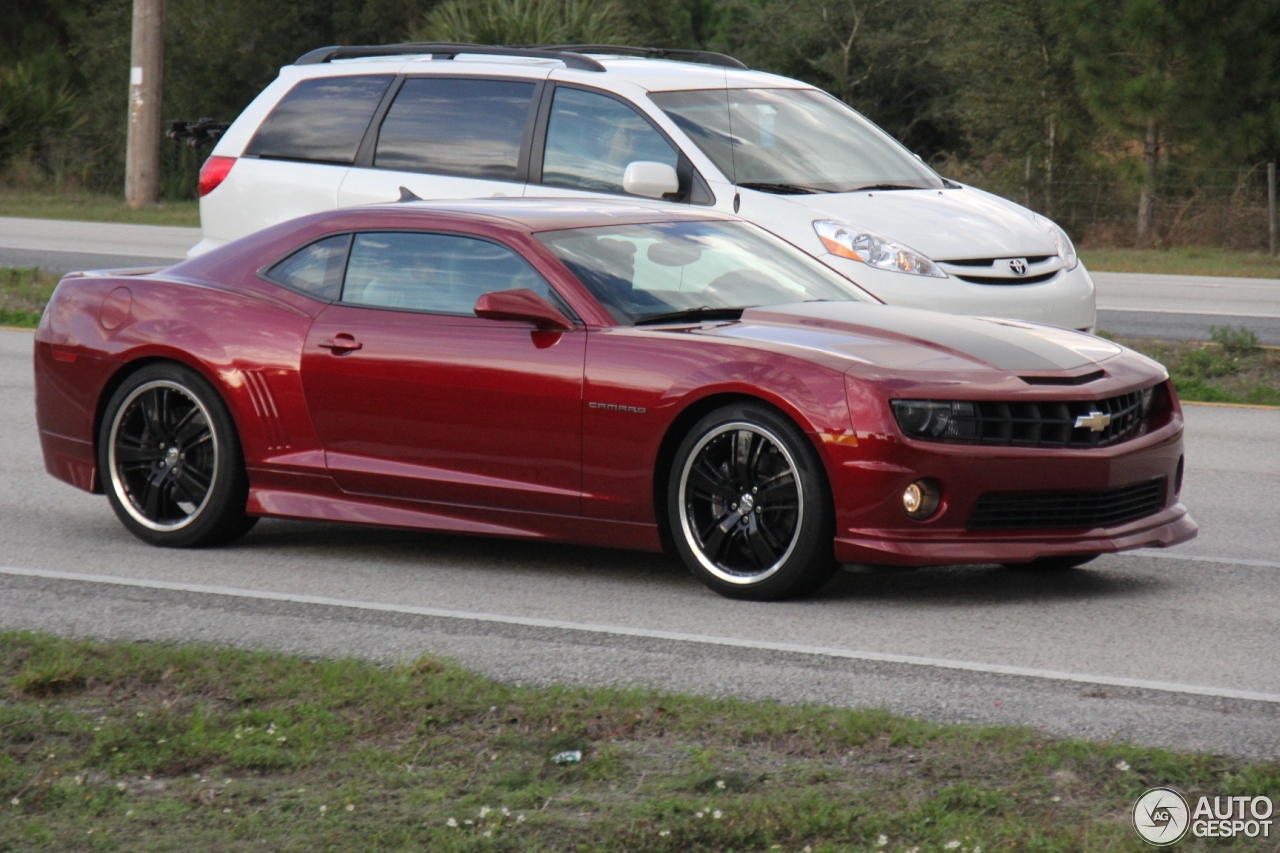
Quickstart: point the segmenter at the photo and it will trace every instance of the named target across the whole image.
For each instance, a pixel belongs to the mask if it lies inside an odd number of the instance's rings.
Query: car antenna
[[[399,202],[422,201],[422,198],[406,187],[400,185],[399,190],[400,195],[397,201]]]

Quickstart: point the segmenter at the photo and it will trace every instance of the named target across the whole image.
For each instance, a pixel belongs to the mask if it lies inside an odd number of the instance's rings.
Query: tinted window
[[[351,240],[351,234],[342,234],[311,243],[272,267],[267,274],[273,281],[310,294],[327,301],[336,300],[340,293],[348,247]]]
[[[627,165],[635,161],[655,161],[677,167],[678,153],[643,117],[630,107],[612,98],[575,89],[557,88],[549,120],[541,182],[551,185],[612,192],[623,192],[623,176]]]
[[[263,157],[345,164],[353,163],[361,139],[378,104],[393,78],[389,75],[310,78],[301,81],[288,92],[264,122],[244,153]]]
[[[448,235],[404,232],[356,234],[347,269],[342,297],[343,301],[363,305],[474,316],[473,310],[478,297],[489,292],[520,288],[530,289],[551,300],[555,299],[545,281],[525,260],[508,248],[480,239]]]
[[[514,181],[534,84],[525,82],[428,78],[410,78],[403,84],[380,129],[374,165],[382,168]]]

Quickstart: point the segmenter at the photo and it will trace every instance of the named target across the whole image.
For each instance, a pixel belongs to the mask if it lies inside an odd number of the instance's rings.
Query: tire
[[[787,598],[815,590],[829,579],[837,567],[833,552],[834,518],[831,494],[822,464],[813,446],[791,420],[763,404],[743,403],[720,408],[699,420],[678,446],[670,474],[667,501],[668,520],[676,549],[692,573],[708,587],[726,597],[761,601]]]
[[[174,363],[150,363],[129,376],[109,399],[99,431],[97,454],[104,490],[117,516],[129,531],[148,544],[167,547],[201,547],[227,543],[244,535],[257,520],[245,514],[249,487],[238,436],[227,408],[213,387],[195,371]]]
[[[1100,555],[1093,554],[1091,555],[1077,555],[1039,558],[1026,563],[1004,564],[1007,568],[1025,571],[1063,571],[1072,569],[1093,561]]]

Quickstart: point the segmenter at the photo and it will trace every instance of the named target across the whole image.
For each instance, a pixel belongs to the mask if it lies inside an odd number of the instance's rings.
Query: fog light
[[[902,495],[902,501],[905,512],[912,518],[918,520],[923,520],[928,518],[936,512],[940,501],[940,490],[934,481],[927,479],[923,479],[911,483],[904,491]]]

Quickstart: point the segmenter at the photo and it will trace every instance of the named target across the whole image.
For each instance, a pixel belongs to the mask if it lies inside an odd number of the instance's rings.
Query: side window
[[[422,77],[406,79],[381,126],[374,161],[375,167],[498,180],[515,180],[524,131],[535,87],[533,83],[497,80]]]
[[[627,166],[633,161],[657,161],[677,168],[679,154],[645,119],[632,108],[613,98],[580,90],[561,87],[556,90],[548,122],[542,181],[546,185],[621,193],[624,173]]]
[[[335,301],[340,294],[347,251],[351,241],[351,234],[342,234],[323,239],[309,244],[273,266],[266,274],[269,279],[278,283],[309,294],[326,301]]]
[[[389,74],[305,79],[299,82],[284,96],[260,127],[246,149],[245,154],[268,158],[297,160],[347,165],[353,162],[361,140],[381,99],[394,77]]]
[[[357,233],[352,247],[342,293],[344,303],[449,314],[473,316],[476,301],[483,294],[501,290],[527,288],[552,301],[558,303],[548,284],[525,260],[509,248],[481,239],[452,235],[405,232]]]

